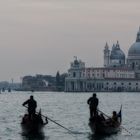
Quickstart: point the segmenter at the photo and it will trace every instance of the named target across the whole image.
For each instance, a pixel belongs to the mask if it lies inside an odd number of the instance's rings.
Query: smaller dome
[[[125,55],[121,50],[119,51],[111,52],[110,59],[125,59]]]
[[[125,55],[123,51],[121,50],[118,42],[117,42],[116,47],[113,43],[111,54],[110,57],[110,59],[120,59],[118,60],[122,59],[125,59]]]

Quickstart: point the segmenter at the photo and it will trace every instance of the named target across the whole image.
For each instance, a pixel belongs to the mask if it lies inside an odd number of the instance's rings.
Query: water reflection
[[[93,135],[89,135],[88,139],[91,140],[117,140],[117,137],[116,134],[114,135],[115,134],[111,135],[99,135],[91,134]],[[114,139],[115,137],[116,139]]]
[[[22,139],[25,140],[49,140],[49,137],[46,137],[43,132],[42,133],[36,134],[22,134]]]

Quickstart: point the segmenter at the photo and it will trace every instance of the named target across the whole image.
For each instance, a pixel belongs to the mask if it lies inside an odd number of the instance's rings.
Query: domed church
[[[126,61],[125,56],[125,55],[123,51],[121,49],[118,40],[116,45],[113,44],[112,49],[110,52],[109,47],[107,43],[106,43],[104,51],[104,67],[109,68],[109,67],[118,68],[125,68],[135,71],[136,78],[140,78],[140,27],[139,30],[137,34],[136,41],[136,42],[132,44],[128,52],[128,56]]]
[[[140,92],[140,28],[139,30],[136,39],[135,43],[133,43],[129,49],[127,59],[123,51],[120,46],[119,42],[117,40],[117,43],[112,45],[111,51],[109,48],[108,44],[106,43],[104,50],[104,67],[86,67],[84,62],[81,61],[76,58],[74,62],[72,62],[69,69],[68,70],[68,75],[65,80],[65,91],[70,92],[81,92],[102,91],[106,91],[104,92],[110,91],[108,92],[118,91],[123,92],[121,91],[128,92]]]

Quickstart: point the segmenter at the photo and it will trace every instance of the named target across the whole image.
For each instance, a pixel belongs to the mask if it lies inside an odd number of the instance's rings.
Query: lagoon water
[[[41,92],[33,92],[35,93],[27,92],[12,92],[10,93],[4,93],[0,94],[0,140],[139,140],[140,138],[140,93],[97,93],[99,100],[99,108],[104,112],[106,112],[109,116],[113,110],[119,110],[122,103],[123,107],[122,113],[123,119],[122,125],[129,131],[133,134],[132,136],[127,132],[123,128],[120,133],[114,135],[108,136],[94,136],[91,131],[88,125],[89,111],[87,103],[87,99],[93,94],[91,93],[63,93]],[[37,136],[27,136],[23,135],[21,129],[20,124],[22,117],[27,110],[21,104],[27,99],[28,99],[31,94],[33,94],[38,103],[38,111],[41,107],[42,111],[42,114],[47,116],[64,126],[73,131],[74,131],[74,134],[71,134],[66,130],[55,124],[51,122],[44,128],[44,134]]]

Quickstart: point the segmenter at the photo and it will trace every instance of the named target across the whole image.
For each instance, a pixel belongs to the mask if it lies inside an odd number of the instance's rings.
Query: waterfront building
[[[47,82],[41,79],[43,78],[40,77],[28,76],[24,76],[26,77],[23,77],[22,82],[22,90],[29,91],[37,91],[42,90],[43,91],[47,89]]]
[[[56,75],[57,76],[46,75],[42,75],[38,74],[35,76],[24,76],[22,79],[22,81],[21,90],[26,91],[64,91],[64,87],[66,74],[65,73],[61,74],[60,75],[58,71]]]
[[[114,44],[111,51],[107,43],[106,44],[104,50],[104,67],[98,68],[100,67],[85,67],[85,63],[75,58],[74,62],[72,62],[68,71],[68,75],[65,80],[65,91],[68,92],[77,92],[104,91],[140,91],[140,29],[137,34],[136,42],[131,46],[128,52],[128,54],[127,61],[124,53],[121,49],[118,40],[115,46]]]

